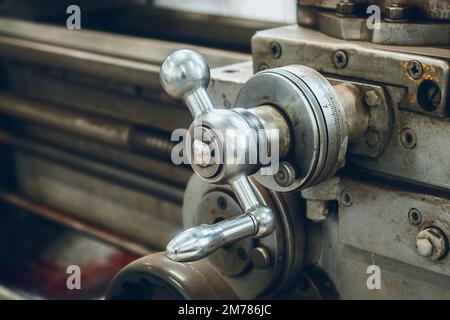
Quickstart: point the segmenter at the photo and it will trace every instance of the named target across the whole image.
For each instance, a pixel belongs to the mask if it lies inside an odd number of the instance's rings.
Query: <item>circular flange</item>
[[[319,182],[334,174],[343,164],[348,143],[347,130],[345,123],[343,108],[329,82],[319,73],[309,67],[297,65],[262,71],[250,79],[239,92],[235,105],[240,107],[251,108],[263,105],[272,105],[278,107],[285,115],[290,124],[293,134],[293,151],[291,156],[286,159],[298,169],[295,181],[289,186],[280,186],[272,176],[255,175],[256,179],[262,184],[272,190],[284,192],[291,191],[301,187],[306,187]]]
[[[300,271],[304,256],[305,241],[303,229],[303,221],[298,212],[297,198],[286,200],[285,195],[276,193],[272,193],[260,185],[252,181],[259,195],[266,205],[273,209],[276,220],[276,229],[271,235],[260,239],[249,238],[238,241],[227,248],[221,248],[203,260],[208,261],[215,269],[219,271],[241,299],[250,299],[273,296],[288,286]],[[223,219],[242,214],[242,209],[237,207],[237,202],[229,186],[209,184],[197,176],[193,174],[187,186],[183,203],[183,225],[187,228],[204,223],[218,222]],[[259,246],[264,247],[270,255],[271,264],[264,268],[259,269],[252,265],[250,257],[251,250]]]

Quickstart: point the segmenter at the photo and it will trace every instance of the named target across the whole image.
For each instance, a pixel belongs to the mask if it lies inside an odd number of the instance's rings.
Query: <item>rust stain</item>
[[[415,79],[410,76],[408,71],[408,67],[409,61],[402,61],[401,63],[404,73],[408,79],[409,80],[418,84],[424,80],[432,80],[436,82],[440,82],[440,74],[439,69],[438,69],[434,66],[428,65],[424,63],[421,63],[422,68],[423,72],[421,77],[419,79]]]
[[[428,65],[424,63],[421,63],[422,69],[422,74],[419,79],[415,79],[409,75],[408,68],[409,60],[407,61],[402,61],[400,62],[402,66],[402,70],[407,79],[411,82],[417,87],[425,80],[430,80],[438,83],[441,81],[440,74],[440,70],[434,66]],[[416,90],[412,91],[408,91],[408,92],[405,98],[407,104],[414,105],[418,103],[417,99]]]

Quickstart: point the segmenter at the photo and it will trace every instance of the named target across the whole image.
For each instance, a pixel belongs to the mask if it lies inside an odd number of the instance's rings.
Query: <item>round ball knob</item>
[[[208,66],[203,57],[198,53],[194,51],[186,49],[182,49],[174,52],[165,59],[161,67],[160,74],[160,80],[164,89],[168,95],[176,99],[181,99],[188,93],[199,88],[207,88],[210,77],[210,71]]]

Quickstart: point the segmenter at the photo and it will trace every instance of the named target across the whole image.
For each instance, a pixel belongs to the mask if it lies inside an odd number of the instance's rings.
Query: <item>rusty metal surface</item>
[[[382,153],[375,160],[362,157],[350,157],[349,163],[364,169],[398,179],[441,189],[449,189],[449,170],[442,170],[442,164],[448,163],[447,142],[449,123],[447,115],[448,98],[443,92],[439,108],[432,112],[425,111],[417,104],[417,93],[421,83],[430,79],[437,82],[444,92],[448,88],[449,66],[446,58],[439,59],[402,53],[395,54],[387,50],[374,49],[369,45],[333,39],[311,30],[299,27],[287,27],[260,32],[253,38],[255,68],[262,64],[271,67],[293,63],[307,64],[331,77],[363,84],[373,81],[382,83],[393,114],[393,132]],[[435,71],[422,75],[422,80],[413,80],[405,70],[404,61],[419,60]],[[349,62],[345,68],[336,68],[332,60],[333,54],[339,48],[347,52]],[[406,134],[401,130],[414,126],[414,132],[417,143],[410,147],[401,145],[400,138]],[[276,60],[271,56],[267,47],[276,38],[286,53]],[[435,72],[440,67],[442,72],[436,79]]]
[[[285,27],[258,32],[252,40],[252,48],[255,70],[259,70],[260,66],[271,67],[293,64],[304,64],[328,75],[339,77],[357,78],[361,81],[370,81],[407,88],[406,94],[399,103],[399,107],[438,116],[447,116],[449,71],[448,58],[438,59],[428,57],[426,53],[422,56],[411,54],[404,47],[404,52],[393,52],[387,48],[373,47],[369,44],[358,42],[351,42],[333,38],[322,34],[320,32],[296,26]],[[436,83],[440,89],[441,95],[436,108],[431,112],[423,108],[419,103],[417,96],[420,84],[425,80],[430,80]],[[419,60],[424,67],[424,73],[420,79],[414,79],[408,74],[407,65],[410,60]],[[348,63],[344,68],[337,68],[333,62],[333,55],[339,50],[346,52]],[[282,46],[284,54],[280,57],[275,59],[267,48],[274,39]],[[443,50],[448,57],[450,50]]]

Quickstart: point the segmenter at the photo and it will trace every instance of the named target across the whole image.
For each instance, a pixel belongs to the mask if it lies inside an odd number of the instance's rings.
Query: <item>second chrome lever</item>
[[[231,185],[244,211],[242,215],[211,225],[202,225],[185,230],[174,238],[168,245],[166,251],[168,257],[172,260],[181,262],[198,260],[207,256],[223,245],[248,237],[265,237],[273,232],[275,220],[271,209],[266,206],[258,196],[247,178],[268,164],[262,155],[270,157],[276,156],[276,162],[288,152],[290,141],[290,129],[282,114],[276,108],[267,105],[248,110],[236,108],[227,110],[214,108],[206,90],[210,77],[209,68],[201,55],[191,50],[179,50],[168,56],[162,64],[160,78],[164,90],[173,98],[185,101],[194,119],[190,127],[187,142],[191,146],[189,155],[193,169],[201,178],[210,183]]]

